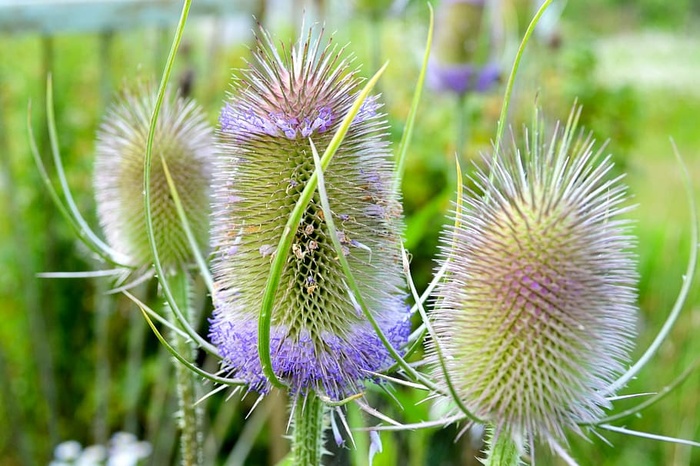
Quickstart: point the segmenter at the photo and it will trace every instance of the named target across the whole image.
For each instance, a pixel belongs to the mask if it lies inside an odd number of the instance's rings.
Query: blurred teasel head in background
[[[497,435],[508,435],[521,446],[538,437],[554,446],[567,429],[582,434],[579,424],[595,423],[610,406],[607,389],[627,362],[635,333],[637,272],[629,221],[619,217],[627,209],[625,188],[618,178],[610,179],[611,161],[594,150],[594,141],[576,129],[579,112],[573,112],[565,128],[558,126],[550,137],[537,116],[523,147],[495,153],[489,173],[479,172],[473,179],[482,195],[465,196],[453,230],[444,238],[442,261],[447,262],[447,278],[439,287],[432,317],[436,338],[428,343],[429,358],[437,364],[438,348],[442,351],[448,374],[463,405],[478,417],[493,424]],[[446,383],[443,371],[435,369],[436,377]]]
[[[194,262],[190,245],[176,209],[163,165],[164,160],[198,244],[204,251],[208,245],[210,201],[209,192],[212,159],[214,152],[213,128],[208,124],[200,107],[192,100],[184,99],[169,92],[164,99],[154,135],[151,177],[150,181],[153,222],[157,249],[165,270],[173,270]],[[110,245],[128,258],[128,265],[141,270],[150,265],[153,259],[146,231],[143,170],[150,122],[157,98],[156,89],[145,85],[133,90],[124,90],[108,109],[98,130],[94,171],[94,185],[99,221]]]
[[[213,234],[214,314],[209,335],[224,357],[223,368],[249,383],[250,388],[263,393],[270,389],[258,356],[258,323],[262,297],[275,255],[284,253],[285,259],[271,317],[270,348],[272,367],[277,377],[289,385],[291,394],[302,394],[312,390],[336,399],[361,391],[364,380],[394,362],[353,298],[331,240],[319,194],[315,193],[294,233],[293,243],[289,251],[276,251],[285,225],[315,167],[309,138],[322,154],[355,100],[362,81],[342,49],[323,39],[323,32],[313,28],[289,50],[276,47],[267,33],[261,29],[251,64],[233,82],[233,89],[220,115],[220,152],[214,173]],[[404,296],[400,248],[403,209],[391,187],[393,163],[386,137],[387,124],[376,95],[365,100],[323,177],[339,241],[369,309],[393,346],[398,348],[406,341],[410,328]]]
[[[501,71],[500,56],[498,43],[501,38],[497,21],[499,5],[493,0],[443,0],[438,7],[436,18],[435,35],[427,78],[429,86],[435,90],[463,94],[471,92],[481,93],[486,92],[499,82]]]
[[[389,11],[394,3],[394,0],[353,0],[352,3],[354,7],[355,11],[373,18],[377,19],[381,17]]]

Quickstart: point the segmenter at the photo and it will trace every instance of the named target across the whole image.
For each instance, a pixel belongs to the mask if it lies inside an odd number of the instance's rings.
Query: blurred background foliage
[[[176,464],[175,405],[171,364],[133,304],[121,296],[103,294],[111,287],[108,279],[37,279],[38,272],[94,270],[103,266],[91,259],[51,203],[31,159],[27,134],[28,102],[32,102],[30,120],[46,163],[50,157],[43,105],[46,72],[53,76],[57,127],[69,182],[81,212],[96,227],[92,189],[93,138],[105,106],[120,85],[159,78],[173,28],[139,28],[112,35],[66,34],[50,37],[38,33],[0,34],[0,219],[0,323],[0,466],[47,464],[57,443],[74,438],[85,445],[106,443],[113,432],[125,430],[153,443],[152,465]],[[510,122],[516,135],[538,102],[550,122],[566,117],[576,99],[583,107],[582,122],[613,155],[620,172],[626,172],[634,204],[641,281],[637,357],[655,336],[681,287],[689,246],[689,215],[679,167],[668,138],[675,140],[695,183],[696,198],[700,199],[700,3],[696,0],[593,0],[568,3],[559,22],[529,45],[516,87]],[[407,243],[418,288],[423,289],[431,277],[441,228],[448,218],[456,182],[454,153],[462,153],[462,167],[468,175],[490,149],[504,93],[502,84],[490,92],[458,100],[454,95],[425,91],[408,160],[404,186]],[[339,1],[309,3],[306,18],[323,20],[341,45],[350,40],[363,74],[370,75],[385,59],[391,62],[381,84],[393,142],[400,140],[418,72],[427,28],[427,9],[423,0],[407,1],[388,10],[378,3],[357,1],[355,6]],[[221,19],[191,19],[173,76],[186,84],[215,124],[232,70],[243,66],[251,41],[252,13],[284,41],[292,37],[301,22],[303,2],[275,2],[254,12],[245,10],[231,23]],[[250,415],[256,396],[228,398],[224,392],[207,399],[207,458],[213,464],[249,464],[275,464],[285,453],[286,402],[281,394],[270,396]],[[382,435],[385,450],[374,459],[377,465],[469,465],[480,446],[478,432],[455,439],[460,430],[453,428]],[[573,456],[586,465],[700,465],[700,450],[605,432],[609,445],[592,433],[589,440],[571,438]],[[654,393],[670,382],[700,355],[700,298],[695,286],[680,320],[654,360],[623,393]],[[700,371],[695,371],[681,387],[641,416],[624,422],[631,429],[700,440]],[[370,395],[381,410],[403,422],[418,422],[431,417],[431,406],[413,391],[397,389],[394,394],[403,408],[377,390]],[[502,0],[517,16],[518,38],[532,11],[528,1]],[[337,449],[332,464],[367,464],[366,454],[345,448]],[[463,110],[467,137],[462,148],[455,147],[459,114]],[[141,298],[157,307],[154,283],[138,288]],[[352,407],[347,414],[353,425],[376,422]],[[561,464],[541,448],[537,465]],[[368,444],[364,433],[355,439],[359,446]],[[211,304],[203,297],[202,306],[207,314]],[[634,402],[617,402],[617,411]]]

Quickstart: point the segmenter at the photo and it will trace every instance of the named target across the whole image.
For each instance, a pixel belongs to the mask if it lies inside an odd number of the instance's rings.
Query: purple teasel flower
[[[438,91],[447,91],[462,95],[469,92],[483,93],[489,91],[500,79],[501,67],[494,55],[495,29],[492,23],[496,8],[485,0],[444,0],[439,6],[436,19],[436,31],[432,57],[429,62],[427,80],[429,86]]]
[[[573,113],[565,128],[557,127],[549,144],[541,121],[536,121],[524,148],[495,153],[489,173],[481,171],[474,178],[477,188],[462,200],[464,206],[456,215],[458,224],[444,237],[442,262],[446,264],[446,280],[438,285],[436,303],[431,317],[437,339],[427,343],[428,357],[435,365],[434,375],[445,386],[445,375],[438,367],[438,344],[455,391],[463,405],[477,417],[493,425],[495,434],[509,436],[516,445],[532,445],[535,439],[543,440],[559,453],[567,430],[583,435],[582,425],[595,424],[610,406],[608,389],[627,362],[635,333],[637,272],[629,221],[620,218],[627,196],[619,178],[608,179],[612,165],[610,158],[593,151],[594,140],[581,137],[576,128],[579,113]]]
[[[315,168],[309,138],[322,154],[352,104],[362,82],[343,55],[344,50],[313,36],[314,30],[288,50],[278,50],[267,33],[262,29],[252,62],[233,83],[233,89],[221,113],[219,155],[214,173],[213,231],[214,312],[209,335],[223,357],[222,368],[249,382],[249,389],[264,393],[271,387],[262,370],[258,352],[258,320],[264,287],[276,254],[285,254],[284,266],[272,313],[270,344],[272,369],[295,396],[312,390],[336,400],[361,391],[365,381],[394,362],[352,296],[329,235],[318,192],[306,208],[289,251],[276,251],[288,218]],[[397,349],[405,344],[410,330],[400,255],[401,205],[391,187],[392,169],[391,155],[385,136],[387,125],[376,96],[364,101],[335,157],[324,175],[328,198],[345,255],[369,309],[392,345]]]
[[[210,202],[209,187],[214,150],[213,129],[207,122],[201,108],[192,101],[167,93],[163,102],[154,137],[151,177],[151,196],[154,230],[160,259],[165,269],[171,270],[194,262],[190,245],[176,209],[161,161],[164,157],[198,245],[205,251],[208,244]],[[99,220],[109,244],[128,259],[128,265],[138,269],[149,267],[153,259],[146,231],[143,194],[143,167],[151,116],[155,106],[157,91],[144,86],[132,91],[126,91],[109,107],[97,133],[94,185]]]
[[[470,63],[460,64],[453,64],[441,63],[436,60],[429,60],[427,79],[432,88],[438,90],[444,90],[460,94],[464,94],[468,92],[483,93],[488,92],[494,85],[500,81],[501,71],[501,67],[497,62],[488,63],[480,67]]]

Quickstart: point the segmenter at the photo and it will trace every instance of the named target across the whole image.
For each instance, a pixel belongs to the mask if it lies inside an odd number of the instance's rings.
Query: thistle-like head
[[[159,257],[165,269],[173,269],[193,262],[191,248],[179,217],[162,162],[164,160],[198,244],[203,249],[207,247],[209,222],[209,191],[213,150],[213,130],[207,122],[201,109],[193,102],[168,93],[163,102],[153,141],[150,187],[154,231]],[[97,134],[94,186],[100,223],[110,245],[127,258],[130,266],[141,269],[152,263],[152,254],[146,231],[143,172],[150,122],[156,101],[156,89],[141,87],[133,91],[124,91],[106,112]]]
[[[291,249],[283,251],[276,250],[288,219],[315,167],[309,138],[322,154],[354,101],[361,80],[350,67],[342,51],[311,32],[289,50],[277,48],[263,30],[249,68],[241,71],[220,117],[220,152],[214,175],[213,233],[215,293],[215,309],[210,335],[224,358],[224,366],[249,383],[252,389],[265,392],[269,387],[258,356],[258,320],[262,298],[273,258],[282,253],[285,258],[271,319],[270,351],[274,373],[296,393],[313,390],[337,399],[360,390],[363,379],[391,364],[391,358],[352,297],[332,241],[318,193],[314,195],[295,230]],[[400,256],[401,206],[391,187],[392,163],[385,136],[386,124],[375,96],[365,101],[323,178],[340,243],[368,307],[395,348],[403,344],[408,336],[409,324],[403,298]]]
[[[428,70],[428,82],[433,89],[461,94],[469,92],[486,92],[498,82],[501,70],[495,52],[496,31],[494,22],[496,7],[487,0],[448,0],[441,3],[437,12],[435,41],[433,47],[433,51]]]
[[[446,279],[439,287],[432,317],[437,339],[428,345],[433,362],[437,362],[436,344],[442,351],[449,376],[462,403],[478,417],[494,424],[496,431],[522,440],[534,437],[554,441],[561,439],[568,428],[580,433],[579,424],[595,422],[609,405],[606,390],[628,357],[634,334],[637,275],[628,222],[620,218],[627,196],[619,178],[609,179],[612,162],[594,150],[594,142],[576,131],[577,114],[573,114],[565,128],[557,127],[548,141],[540,121],[536,120],[524,146],[494,154],[489,173],[479,172],[475,180],[482,194],[465,196],[453,229],[443,240],[443,259],[447,264]],[[435,376],[445,382],[443,371],[437,370]]]

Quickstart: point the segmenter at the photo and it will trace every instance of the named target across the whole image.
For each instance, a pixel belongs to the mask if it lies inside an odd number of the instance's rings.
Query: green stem
[[[296,466],[313,466],[321,464],[321,458],[323,451],[323,437],[324,425],[323,421],[324,405],[318,396],[313,392],[309,392],[307,395],[297,397],[293,407],[294,425],[294,430],[292,440],[292,448],[293,464]]]
[[[468,93],[464,93],[459,96],[457,103],[457,122],[456,155],[459,162],[464,162],[464,156],[465,146],[468,136],[468,110],[467,106],[468,100]]]
[[[487,445],[486,458],[484,462],[484,466],[519,466],[523,464],[520,459],[523,452],[522,446],[515,441],[510,435],[504,432],[495,433],[493,426],[488,426],[487,431],[488,438]]]
[[[186,466],[191,466],[203,464],[202,451],[202,408],[196,405],[198,391],[196,375],[188,370],[184,365],[173,359],[179,404],[178,420],[180,431],[181,465]],[[191,304],[190,294],[191,280],[186,271],[181,271],[171,276],[169,281],[175,302],[184,313],[187,319],[191,323],[195,321]],[[172,343],[177,352],[191,360],[195,358],[196,345],[173,332],[171,336]],[[169,316],[171,322],[177,326],[177,318],[170,311]]]
[[[111,380],[109,354],[110,343],[109,338],[109,325],[114,303],[110,296],[106,295],[107,287],[106,279],[96,280],[97,293],[96,298],[95,326],[96,344],[95,392],[96,402],[95,410],[96,414],[93,424],[93,439],[98,444],[105,444],[108,440],[108,425],[110,401],[109,396],[109,389]]]

